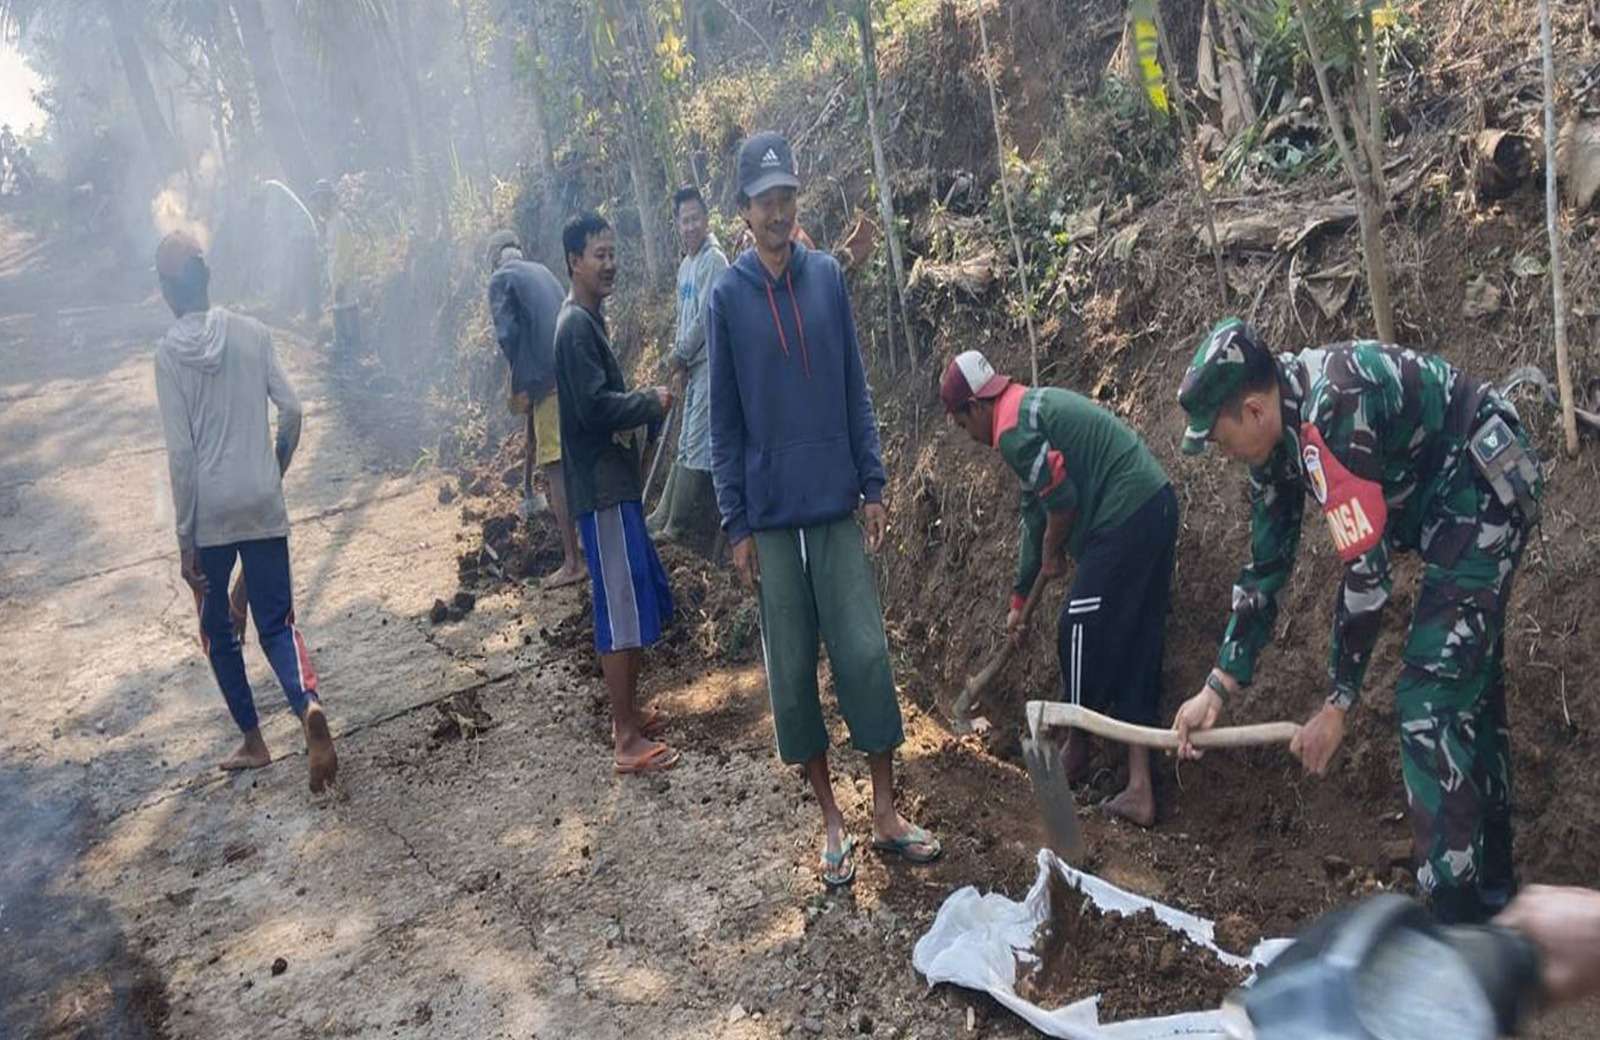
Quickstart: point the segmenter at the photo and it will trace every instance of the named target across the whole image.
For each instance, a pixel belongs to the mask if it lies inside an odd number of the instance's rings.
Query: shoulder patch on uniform
[[[1387,507],[1380,484],[1360,478],[1348,470],[1327,446],[1315,423],[1302,424],[1302,459],[1307,480],[1324,513],[1332,538],[1341,558],[1348,563],[1374,548],[1383,537],[1387,519]]]
[[[1328,487],[1325,473],[1321,463],[1321,450],[1316,444],[1305,444],[1303,451],[1303,461],[1306,474],[1310,482],[1313,494],[1319,504],[1325,505],[1328,497]]]

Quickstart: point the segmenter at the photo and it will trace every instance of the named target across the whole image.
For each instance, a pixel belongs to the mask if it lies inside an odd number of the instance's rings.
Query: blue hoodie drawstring
[[[792,306],[795,314],[799,333],[803,368],[807,379],[811,377],[808,348],[803,323],[789,272],[785,270],[785,275]],[[770,279],[763,278],[763,283],[765,287],[773,320],[779,336],[781,348],[786,358],[790,356],[789,348],[778,310]]]
[[[811,375],[808,346],[802,317],[792,282],[791,268],[785,268],[786,282],[797,323],[804,370],[808,379]]]

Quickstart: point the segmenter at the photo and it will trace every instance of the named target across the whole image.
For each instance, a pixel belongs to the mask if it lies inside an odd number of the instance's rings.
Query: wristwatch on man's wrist
[[[1214,669],[1206,675],[1205,686],[1217,693],[1219,697],[1226,698],[1229,696],[1229,691],[1226,685],[1220,677],[1218,671]]]

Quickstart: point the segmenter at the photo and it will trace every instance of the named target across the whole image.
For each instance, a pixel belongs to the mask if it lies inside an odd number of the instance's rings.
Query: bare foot
[[[1126,820],[1142,828],[1149,828],[1154,825],[1156,817],[1153,792],[1148,789],[1137,791],[1130,787],[1102,804],[1101,808],[1106,814]]]
[[[307,747],[310,791],[320,793],[328,786],[335,782],[338,768],[337,757],[326,716],[319,703],[312,701],[308,706],[303,721]]]
[[[575,584],[583,580],[586,576],[586,571],[577,564],[567,564],[541,581],[541,588],[546,590],[559,588]]]
[[[258,729],[251,733],[246,735],[238,750],[218,764],[220,770],[229,772],[263,768],[270,764],[271,756]]]

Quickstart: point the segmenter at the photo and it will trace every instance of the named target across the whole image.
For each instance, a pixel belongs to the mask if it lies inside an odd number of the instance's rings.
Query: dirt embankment
[[[1108,198],[1079,248],[1063,259],[1039,322],[1041,381],[1077,389],[1116,411],[1143,434],[1178,488],[1184,516],[1166,659],[1167,712],[1202,683],[1226,620],[1231,585],[1249,552],[1243,472],[1215,458],[1182,457],[1176,389],[1199,336],[1223,313],[1246,313],[1278,349],[1297,349],[1369,334],[1362,289],[1329,316],[1312,300],[1307,275],[1360,263],[1350,221],[1321,223],[1316,211],[1343,186],[1317,177],[1223,199],[1219,222],[1263,217],[1274,227],[1318,226],[1295,247],[1243,245],[1227,253],[1228,306],[1219,307],[1199,209],[1172,168],[1161,193],[1133,202]],[[1386,231],[1400,327],[1408,345],[1435,352],[1478,377],[1500,379],[1521,363],[1551,364],[1549,282],[1523,259],[1545,255],[1542,178],[1530,175],[1500,199],[1481,196],[1465,147],[1484,125],[1528,131],[1538,115],[1531,12],[1508,21],[1478,15],[1452,35],[1443,25],[1429,68],[1397,85],[1387,104],[1410,129],[1396,150],[1393,218]],[[1305,779],[1281,752],[1210,757],[1197,767],[1160,769],[1161,834],[1186,834],[1205,854],[1173,858],[1154,847],[1141,852],[1170,897],[1210,915],[1240,912],[1270,931],[1287,928],[1343,896],[1379,885],[1411,885],[1392,696],[1419,568],[1409,557],[1397,566],[1394,597],[1351,735],[1329,779]],[[1014,551],[1014,488],[999,463],[941,420],[932,388],[940,359],[980,346],[1002,370],[1026,377],[1030,355],[1021,325],[997,320],[1010,301],[993,290],[975,302],[954,292],[922,316],[933,354],[918,380],[877,380],[895,521],[887,567],[888,609],[908,694],[924,707],[978,668],[998,641]],[[1563,458],[1553,410],[1527,395],[1517,399],[1550,475],[1543,528],[1528,549],[1510,610],[1506,643],[1516,776],[1519,869],[1527,880],[1580,881],[1600,870],[1600,849],[1584,839],[1600,823],[1593,700],[1589,693],[1600,625],[1585,607],[1596,572],[1600,494],[1592,438],[1576,461]],[[1325,696],[1327,646],[1339,561],[1312,522],[1255,687],[1228,709],[1234,721],[1303,720]],[[1059,689],[1052,625],[1041,625],[994,707],[1000,723],[985,753],[1013,762],[1020,702]],[[1574,216],[1567,289],[1591,298],[1600,278],[1592,244],[1600,216]],[[1568,322],[1579,388],[1600,374],[1594,312],[1582,307]],[[1499,304],[1488,313],[1469,305],[1469,284],[1487,282]],[[944,220],[912,212],[913,235]],[[1043,56],[1023,51],[1007,67],[1026,69]]]

